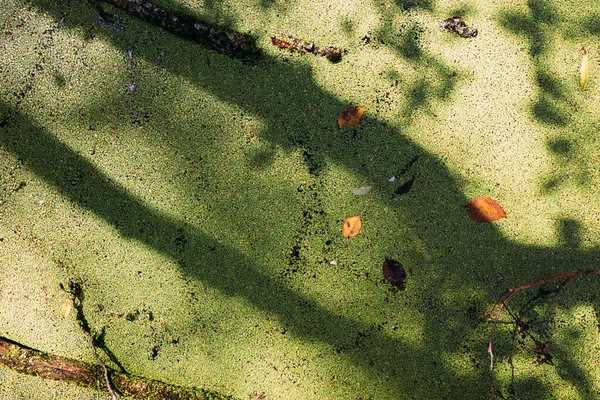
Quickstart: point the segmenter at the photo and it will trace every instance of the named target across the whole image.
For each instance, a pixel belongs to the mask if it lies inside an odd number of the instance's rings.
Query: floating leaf
[[[579,85],[582,90],[586,86],[589,79],[589,63],[588,56],[587,52],[585,48],[582,48],[583,52],[582,63],[581,61],[580,72],[580,78]]]
[[[351,126],[356,126],[361,120],[364,114],[365,106],[357,106],[346,109],[348,110],[342,112],[338,118],[338,124],[339,128],[347,124]]]
[[[383,274],[386,279],[395,287],[400,290],[404,290],[405,286],[404,285],[407,275],[405,270],[400,262],[386,257],[385,261],[383,265]]]
[[[344,237],[349,238],[356,236],[360,231],[362,227],[362,222],[360,216],[352,216],[347,218],[344,222],[342,229],[342,233]]]
[[[356,188],[352,188],[351,190],[353,194],[358,196],[363,195],[367,193],[371,190],[372,186],[363,186],[365,187]]]
[[[471,200],[466,206],[469,217],[476,222],[483,223],[494,221],[506,217],[506,213],[502,207],[494,200],[488,197],[481,197]]]
[[[66,318],[70,313],[73,307],[73,301],[70,299],[66,299],[63,303],[61,307],[61,313],[64,318]]]

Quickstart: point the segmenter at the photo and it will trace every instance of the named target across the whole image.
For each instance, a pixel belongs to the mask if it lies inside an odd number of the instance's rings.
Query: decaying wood
[[[248,58],[258,52],[254,38],[247,34],[228,29],[224,29],[213,26],[203,21],[187,16],[173,14],[145,0],[98,0],[102,2],[110,4],[124,10],[131,15],[153,24],[181,37],[199,42],[223,54],[236,58]]]
[[[271,39],[272,44],[283,50],[288,50],[292,52],[309,53],[327,58],[331,62],[335,63],[340,61],[343,55],[347,54],[347,50],[335,48],[336,47],[321,48],[317,47],[313,42],[290,36],[280,38],[273,36]]]
[[[0,337],[0,365],[17,372],[43,378],[66,382],[100,391],[106,391],[105,374],[104,369],[99,365],[94,365],[84,362],[45,353],[17,343],[6,338]],[[107,368],[114,390],[124,396],[129,396],[136,399],[155,400],[161,400],[165,399],[174,400],[234,400],[229,396],[222,395],[216,392],[204,389],[188,388],[171,385],[162,382],[129,375]]]

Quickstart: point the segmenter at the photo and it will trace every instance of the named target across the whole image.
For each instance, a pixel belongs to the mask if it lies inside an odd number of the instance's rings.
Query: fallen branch
[[[566,279],[557,287],[556,291],[560,290],[574,278],[584,275],[596,274],[600,274],[600,269],[591,269],[587,270],[575,271],[560,274],[538,281],[528,284],[521,285],[513,288],[508,289],[508,294],[500,300],[500,305],[496,311],[494,320],[492,326],[492,330],[488,346],[488,352],[490,356],[489,378],[490,384],[490,390],[493,396],[499,396],[493,385],[493,370],[494,364],[493,343],[495,336],[498,321],[503,310],[507,305],[508,300],[520,291],[543,285],[561,279]]]
[[[224,29],[185,15],[179,15],[171,13],[145,0],[97,0],[99,2],[107,3],[124,10],[129,14],[166,30],[183,38],[199,42],[221,53],[234,58],[249,58],[258,52],[254,38],[247,34],[228,29]]]
[[[106,391],[105,371],[101,366],[53,355],[36,350],[0,336],[0,365],[17,372],[38,377],[66,382],[99,391]],[[114,389],[124,396],[130,396],[136,399],[153,400],[233,400],[231,396],[225,396],[211,390],[181,387],[122,373],[106,367],[106,374],[110,374]]]

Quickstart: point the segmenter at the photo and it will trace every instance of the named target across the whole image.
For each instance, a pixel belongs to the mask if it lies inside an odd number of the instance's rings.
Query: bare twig
[[[117,400],[117,397],[112,387],[109,377],[109,373],[108,369],[106,365],[98,356],[96,351],[96,347],[92,335],[84,330],[89,339],[90,345],[92,349],[93,355],[95,359],[101,366],[103,368],[105,381],[108,391],[111,396],[112,400]]]
[[[589,269],[587,270],[573,271],[556,275],[551,277],[528,284],[521,285],[513,288],[508,289],[508,295],[501,299],[499,307],[495,312],[495,316],[492,326],[492,330],[488,346],[488,352],[490,356],[489,378],[490,384],[490,390],[493,396],[499,396],[493,385],[493,372],[494,364],[493,343],[495,336],[498,321],[503,310],[507,305],[508,300],[520,291],[546,284],[561,279],[565,279],[556,289],[560,290],[574,278],[584,275],[595,274],[600,274],[600,269]]]

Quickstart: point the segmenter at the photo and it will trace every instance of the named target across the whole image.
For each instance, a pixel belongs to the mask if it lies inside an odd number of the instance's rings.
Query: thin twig
[[[498,321],[503,310],[507,305],[508,300],[513,296],[520,291],[535,287],[561,279],[566,279],[556,289],[560,290],[574,278],[584,275],[593,274],[600,274],[600,269],[587,269],[589,270],[573,271],[560,274],[541,280],[528,284],[521,285],[513,288],[508,289],[508,295],[501,299],[500,304],[495,314],[495,317],[492,326],[492,330],[488,346],[488,352],[490,356],[489,378],[490,384],[490,390],[493,396],[497,396],[498,394],[493,385],[493,370],[494,364],[493,343],[495,336]]]
[[[109,378],[109,374],[108,369],[105,363],[101,360],[97,354],[96,349],[92,335],[84,330],[87,335],[89,339],[90,345],[92,349],[93,355],[95,359],[102,367],[104,371],[104,376],[107,388],[111,396],[112,400],[117,400],[117,397],[113,389]]]
[[[84,293],[80,283],[70,281],[67,289],[62,283],[60,285],[61,289],[65,291],[71,295],[74,304],[77,311],[76,320],[83,333],[88,337],[94,358],[102,368],[104,372],[104,377],[108,392],[111,396],[112,400],[117,400],[117,397],[110,382],[109,373],[107,366],[99,357],[97,353],[94,337],[91,332],[91,329],[84,314],[83,309]]]

